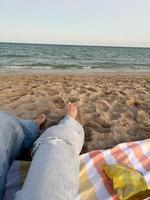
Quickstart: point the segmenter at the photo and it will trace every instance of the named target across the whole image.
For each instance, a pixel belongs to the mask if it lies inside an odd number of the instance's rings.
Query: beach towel
[[[112,182],[107,176],[104,171],[102,166],[105,164],[114,164],[118,163],[133,168],[142,174],[147,185],[150,186],[150,138],[145,140],[139,141],[134,142],[122,143],[110,149],[104,150],[97,150],[86,153],[80,156],[80,175],[79,179],[80,183],[79,192],[79,196],[78,196],[80,200],[119,200],[119,196],[113,188]],[[6,189],[4,200],[13,200],[15,194],[21,187],[25,179],[28,169],[31,163],[27,161],[15,161],[12,165],[9,171],[7,180]],[[145,199],[150,199],[145,197],[150,196],[149,190],[144,193],[139,194],[132,199],[140,200]]]

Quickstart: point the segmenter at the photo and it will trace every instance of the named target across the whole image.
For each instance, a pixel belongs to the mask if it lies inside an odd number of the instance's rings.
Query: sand
[[[32,119],[40,113],[45,113],[47,116],[47,120],[45,128],[56,124],[65,114],[65,105],[68,101],[75,102],[78,108],[78,114],[77,118],[83,125],[85,132],[85,143],[82,152],[85,152],[98,149],[106,149],[112,147],[117,144],[123,142],[145,139],[150,137],[150,74],[134,73],[112,73],[114,74],[106,73],[97,74],[72,75],[68,74],[66,75],[56,74],[51,75],[49,74],[33,74],[29,75],[17,74],[0,74],[0,109],[14,113],[21,118]]]

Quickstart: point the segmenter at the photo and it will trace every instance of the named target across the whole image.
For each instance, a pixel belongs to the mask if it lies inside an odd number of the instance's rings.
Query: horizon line
[[[150,48],[150,46],[132,46],[116,45],[104,45],[88,44],[75,44],[59,43],[48,43],[36,42],[38,43],[34,42],[22,42],[6,41],[0,41],[0,43],[4,43],[19,44],[24,44],[39,45],[52,45],[67,46],[80,46],[95,47],[110,47],[114,48],[112,47],[116,48],[114,47],[118,48],[116,47],[121,48]]]

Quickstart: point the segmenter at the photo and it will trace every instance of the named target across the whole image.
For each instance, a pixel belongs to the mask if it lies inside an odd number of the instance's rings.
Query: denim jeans
[[[33,153],[33,159],[28,173],[24,184],[21,190],[16,193],[15,200],[34,200],[32,199],[41,200],[73,200],[78,198],[79,171],[79,154],[82,148],[84,141],[84,132],[82,127],[74,118],[67,116],[57,125],[47,129],[39,138],[34,144]]]
[[[2,200],[3,194],[4,192],[6,179],[9,168],[15,158],[20,155],[20,153],[28,148],[32,147],[31,146],[37,138],[38,134],[38,128],[36,124],[31,120],[28,120],[18,119],[13,115],[9,113],[5,112],[0,112],[0,200]]]

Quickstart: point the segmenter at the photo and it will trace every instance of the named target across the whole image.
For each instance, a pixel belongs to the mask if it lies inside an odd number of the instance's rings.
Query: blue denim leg
[[[19,155],[21,146],[23,141],[24,137],[23,131],[17,119],[13,116],[8,113],[2,112],[0,112],[0,200],[2,200],[3,193],[4,191],[6,178],[8,170],[13,160]]]
[[[31,148],[33,144],[36,140],[38,137],[39,133],[39,129],[37,124],[32,120],[18,119],[19,122],[23,130],[25,136],[23,141],[22,148],[22,152],[27,150],[27,149]]]
[[[67,116],[56,126],[47,129],[40,137],[35,143],[34,152],[35,153],[28,173],[24,184],[22,190],[16,193],[15,200],[34,200],[32,199],[41,200],[75,200],[77,196],[78,191],[79,179],[79,154],[83,145],[84,139],[84,132],[82,126],[74,119],[68,116]]]
[[[5,184],[7,173],[10,166],[16,157],[20,155],[20,153],[26,150],[31,147],[37,138],[39,133],[37,124],[32,120],[17,119],[15,116],[9,113],[5,112],[0,112],[0,200],[1,200],[3,195]]]

